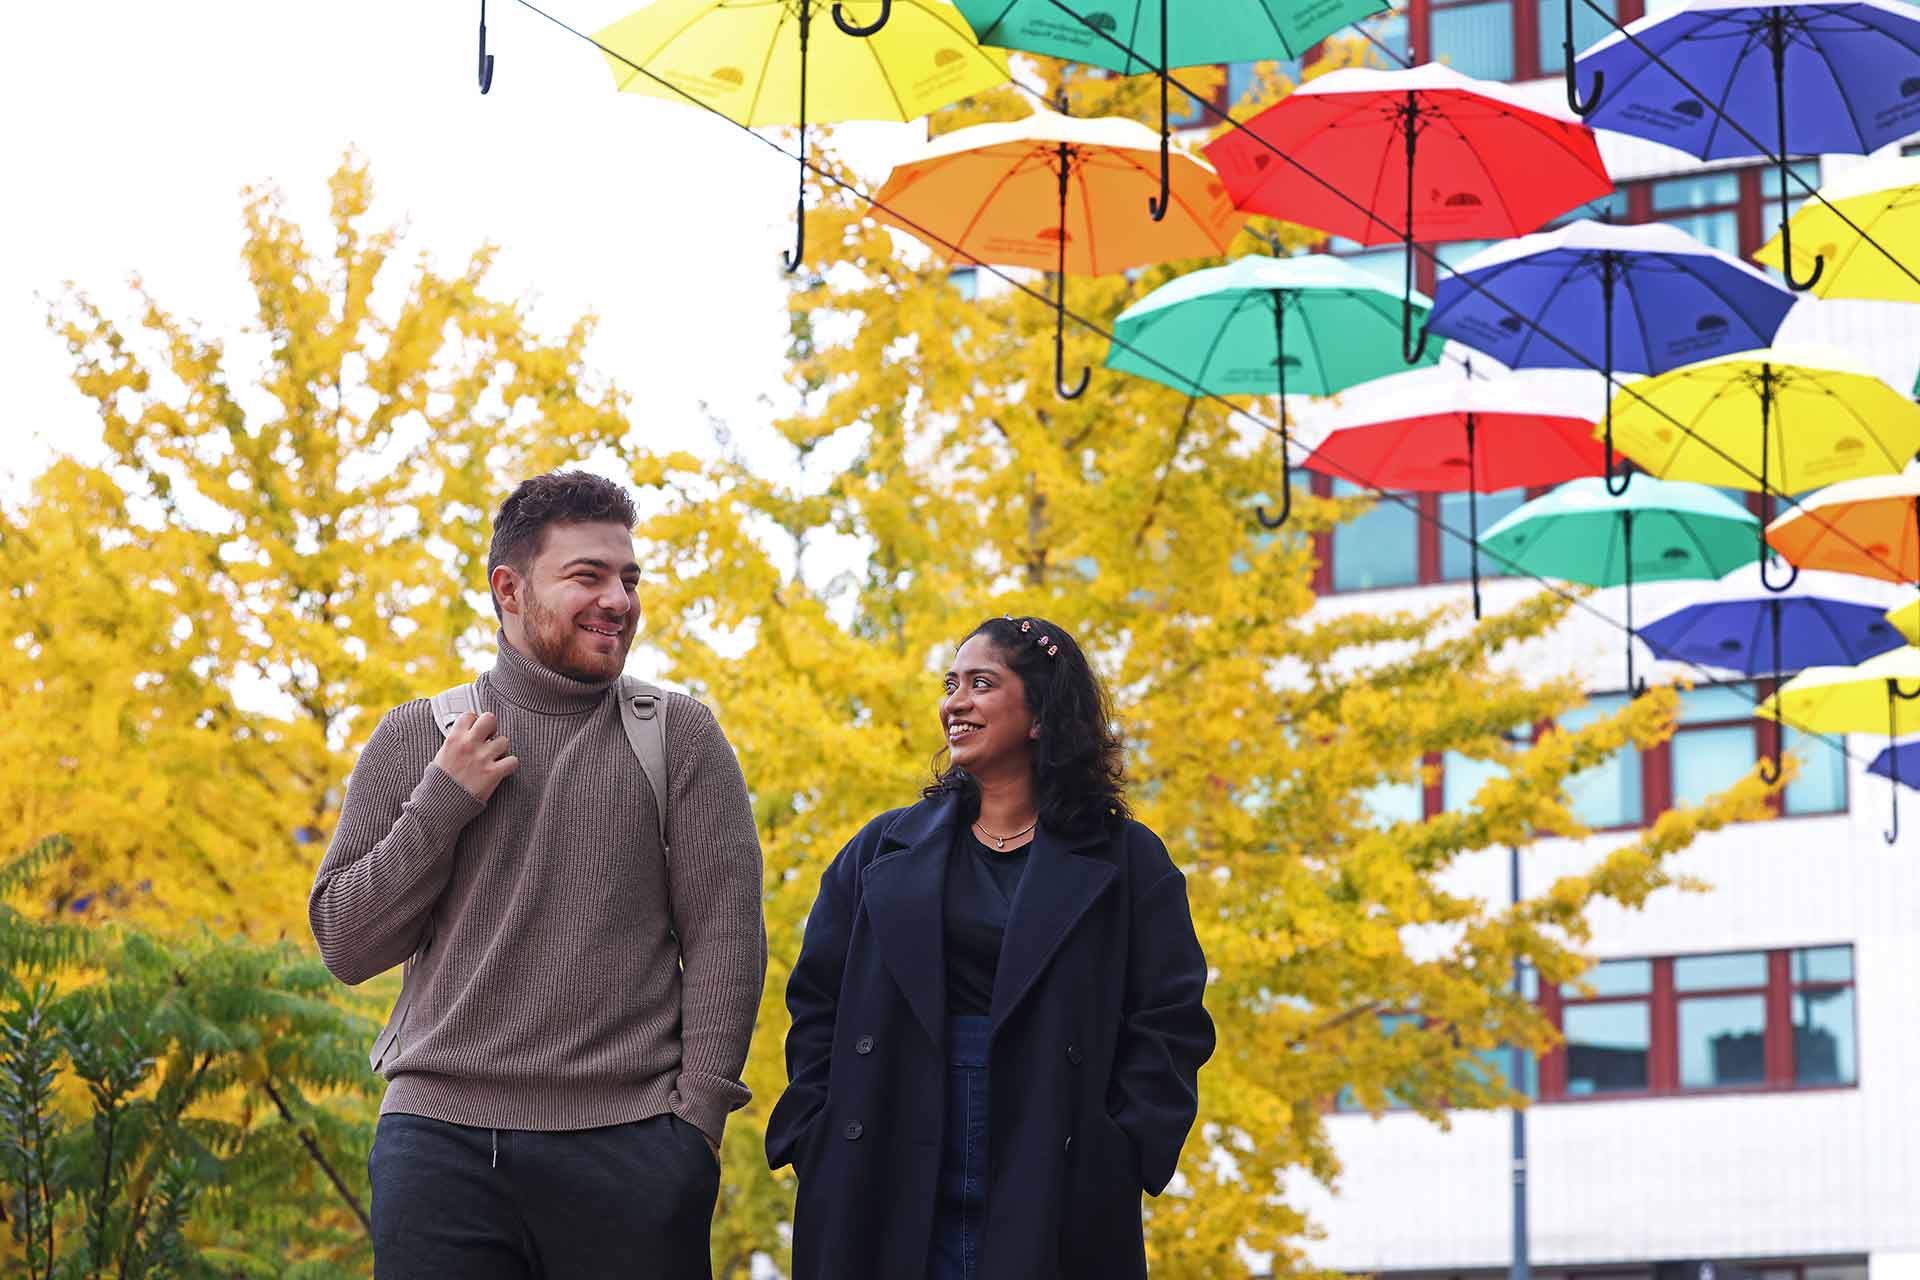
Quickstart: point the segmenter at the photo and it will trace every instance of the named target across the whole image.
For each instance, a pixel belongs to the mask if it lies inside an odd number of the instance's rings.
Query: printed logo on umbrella
[[[948,86],[960,80],[966,71],[966,56],[958,49],[951,47],[943,47],[934,54],[932,60],[934,69],[931,73],[914,81],[911,87],[914,96],[924,99],[933,97]]]

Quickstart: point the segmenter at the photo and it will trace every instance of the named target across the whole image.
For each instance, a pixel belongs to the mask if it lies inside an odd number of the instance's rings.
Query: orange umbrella
[[[1085,392],[1088,372],[1071,392],[1065,385],[1063,340],[1066,273],[1105,274],[1170,260],[1222,254],[1245,221],[1209,165],[1176,153],[1169,180],[1171,206],[1162,221],[1150,217],[1145,204],[1160,186],[1158,136],[1136,121],[1115,118],[1077,119],[1043,109],[1022,121],[974,126],[944,135],[894,170],[874,200],[875,219],[913,233],[934,247],[982,263],[1054,271],[1059,278],[1056,306],[1056,392],[1069,400]]]
[[[1766,542],[1791,564],[1800,568],[1826,569],[1897,582],[1920,582],[1920,474],[1909,471],[1896,475],[1872,476],[1833,484],[1817,492],[1774,520],[1766,531]]]

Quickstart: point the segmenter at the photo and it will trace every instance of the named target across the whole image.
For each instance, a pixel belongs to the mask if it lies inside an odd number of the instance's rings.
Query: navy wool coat
[[[1192,923],[1183,877],[1154,833],[1131,820],[1109,830],[1067,835],[1039,828],[1010,911],[991,1004],[988,1203],[979,1275],[990,1280],[1124,1280],[1146,1277],[1139,1194],[1163,1191],[1197,1114],[1197,1072],[1214,1048],[1214,1025],[1201,1004],[1208,972]],[[786,994],[793,1025],[786,1044],[789,1085],[771,1114],[766,1141],[770,1166],[794,1165],[799,1183],[794,1226],[794,1280],[923,1280],[927,1272],[945,1113],[946,1051],[943,891],[960,802],[944,796],[876,817],[844,848],[824,874]]]

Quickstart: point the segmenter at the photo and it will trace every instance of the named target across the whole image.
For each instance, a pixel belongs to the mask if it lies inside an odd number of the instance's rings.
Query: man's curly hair
[[[585,471],[571,470],[542,474],[523,481],[502,503],[494,519],[487,565],[488,582],[495,568],[504,563],[524,575],[541,546],[545,531],[552,525],[613,522],[631,530],[639,517],[631,497],[622,485]],[[494,600],[496,616],[500,614],[498,599]]]

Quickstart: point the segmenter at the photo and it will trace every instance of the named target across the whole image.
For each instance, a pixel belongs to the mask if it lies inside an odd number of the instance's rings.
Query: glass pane
[[[978,275],[977,268],[969,266],[955,268],[950,271],[948,277],[949,284],[956,289],[963,299],[971,301],[978,297]]]
[[[1619,189],[1558,215],[1546,225],[1550,228],[1580,219],[1626,223],[1629,219],[1629,200],[1626,190]]]
[[[1590,827],[1603,828],[1636,825],[1642,821],[1643,805],[1640,757],[1636,748],[1625,747],[1604,763],[1570,779],[1566,785],[1571,811],[1576,820]]]
[[[1332,533],[1332,579],[1335,592],[1410,585],[1418,581],[1418,515],[1414,508],[1383,498],[1367,512],[1335,528]],[[1350,482],[1334,480],[1332,490],[1335,496],[1345,497],[1366,492]]]
[[[1792,998],[1792,1011],[1796,1083],[1806,1085],[1829,1084],[1852,1084],[1856,1082],[1856,1057],[1853,989],[1849,987],[1831,991],[1795,993]]]
[[[1661,180],[1650,184],[1652,208],[1655,212],[1712,208],[1717,206],[1734,205],[1739,202],[1739,172],[1727,170]]]
[[[1679,723],[1684,725],[1717,721],[1750,720],[1753,716],[1756,700],[1752,686],[1745,683],[1699,687],[1680,693]]]
[[[1796,754],[1799,760],[1798,776],[1783,790],[1784,812],[1799,815],[1846,812],[1847,807],[1846,760],[1842,739],[1809,734],[1787,727],[1783,742],[1785,752]]]
[[[1686,1088],[1705,1088],[1765,1082],[1765,996],[1753,995],[1686,999],[1679,1002],[1678,1015],[1680,1084]]]
[[[1675,989],[1682,992],[1767,986],[1767,956],[1761,952],[1748,952],[1677,957],[1673,964]]]
[[[1562,992],[1565,997],[1578,999],[1586,995],[1581,986],[1590,987],[1593,996],[1613,996],[1646,994],[1652,991],[1652,963],[1647,959],[1606,961],[1598,964],[1584,976],[1582,982],[1563,984]]]
[[[1478,1051],[1475,1055],[1481,1078],[1506,1087],[1510,1079],[1509,1073],[1515,1054],[1510,1048]],[[1538,1064],[1533,1055],[1522,1053],[1520,1057],[1520,1073],[1517,1089],[1530,1099],[1538,1099]]]
[[[1739,780],[1751,769],[1756,759],[1757,735],[1751,723],[1741,726],[1683,730],[1675,733],[1671,741],[1673,803],[1678,807],[1701,804]]]
[[[1739,247],[1738,219],[1734,210],[1713,214],[1666,216],[1655,219],[1676,227],[1713,249],[1738,256]]]
[[[1500,81],[1511,80],[1514,70],[1513,10],[1508,0],[1497,0],[1493,3],[1476,3],[1433,9],[1430,14],[1431,59],[1446,64],[1465,75]]]
[[[1764,240],[1769,239],[1776,233],[1780,219],[1779,182],[1776,168],[1770,168],[1760,178],[1763,199],[1761,204],[1760,233]],[[1819,186],[1821,164],[1816,160],[1794,162],[1790,167],[1791,172],[1815,187]],[[1792,211],[1797,211],[1809,196],[1808,191],[1790,177],[1787,184],[1789,217]]]
[[[1362,802],[1371,816],[1374,825],[1384,828],[1403,822],[1422,822],[1424,818],[1424,785],[1415,781],[1381,783],[1362,793]]]
[[[1538,0],[1538,19],[1540,68],[1543,75],[1562,72],[1564,66],[1563,43],[1566,35],[1565,5],[1559,0]],[[1573,45],[1576,58],[1588,48],[1613,32],[1613,27],[1584,3],[1574,4]],[[1615,17],[1619,16],[1618,0],[1602,0],[1603,7]]]
[[[1473,758],[1459,753],[1449,752],[1443,755],[1442,794],[1443,809],[1447,812],[1458,812],[1468,808],[1481,785],[1491,778],[1505,776],[1507,769],[1496,762]]]
[[[1853,980],[1852,946],[1842,946],[1802,949],[1792,952],[1790,959],[1790,971],[1793,982],[1849,982]]]
[[[1444,529],[1438,532],[1441,548],[1441,577],[1448,581],[1468,580],[1471,568],[1471,549],[1463,537],[1456,537],[1445,530],[1458,530],[1463,536],[1471,531],[1468,495],[1464,493],[1444,493],[1439,495],[1439,513]],[[1527,501],[1524,487],[1478,495],[1478,528],[1483,531]],[[1480,568],[1483,577],[1499,574],[1501,568],[1498,561],[1490,561],[1483,557]]]
[[[1567,1092],[1571,1097],[1623,1091],[1642,1091],[1648,1087],[1648,1062],[1650,1042],[1650,1019],[1648,1006],[1643,1001],[1617,1004],[1568,1006],[1563,1012],[1563,1028],[1566,1042]]]

